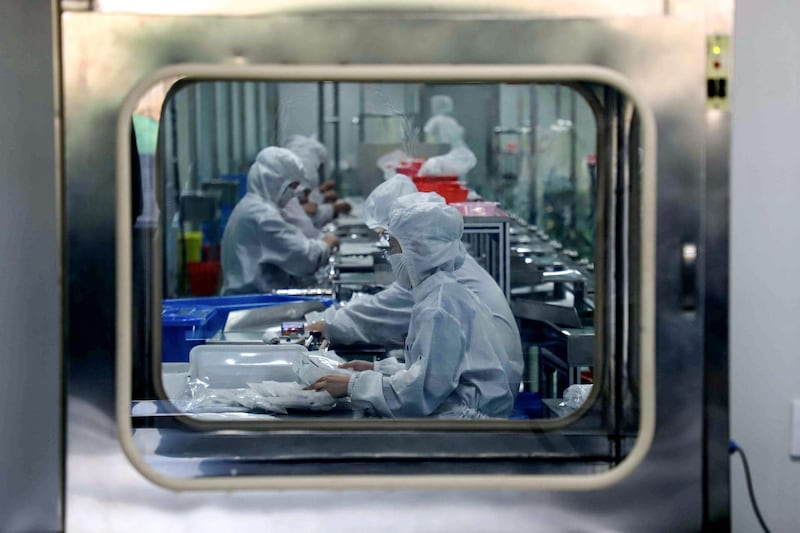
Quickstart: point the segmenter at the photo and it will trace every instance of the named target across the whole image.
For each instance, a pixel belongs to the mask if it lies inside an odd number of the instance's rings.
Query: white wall
[[[730,395],[731,436],[747,452],[760,509],[773,532],[796,531],[800,528],[800,462],[789,458],[790,406],[792,399],[800,399],[800,222],[800,30],[800,0],[737,0],[735,19],[735,79],[732,92],[733,110],[731,197],[731,328]],[[740,458],[734,457],[731,462],[732,522],[734,532],[750,532],[760,530],[749,504]]]

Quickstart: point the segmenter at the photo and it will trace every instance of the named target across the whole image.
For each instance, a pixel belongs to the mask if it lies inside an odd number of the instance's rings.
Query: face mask
[[[287,187],[282,193],[276,202],[279,207],[282,208],[286,206],[292,198],[296,197],[297,188]]]
[[[406,258],[403,253],[391,254],[387,259],[391,266],[393,274],[397,283],[407,289],[411,289],[411,281],[409,276]]]

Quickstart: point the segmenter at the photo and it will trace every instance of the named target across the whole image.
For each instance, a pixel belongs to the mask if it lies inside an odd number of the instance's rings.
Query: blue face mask
[[[411,283],[406,258],[403,253],[397,253],[395,254],[389,255],[387,259],[391,266],[396,282],[403,287],[407,289],[411,289]]]

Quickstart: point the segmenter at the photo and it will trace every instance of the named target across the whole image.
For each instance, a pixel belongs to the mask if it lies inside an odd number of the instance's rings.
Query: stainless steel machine
[[[727,186],[728,115],[707,103],[707,22],[702,7],[673,16],[666,2],[632,11],[599,3],[524,2],[498,6],[473,2],[428,6],[381,2],[351,4],[249,2],[234,8],[218,3],[157,14],[132,2],[61,2],[57,12],[62,124],[59,135],[64,196],[64,414],[63,527],[68,531],[123,530],[242,530],[251,526],[272,530],[571,531],[694,531],[728,524],[727,314]],[[335,84],[408,82],[464,87],[471,84],[552,85],[567,87],[587,102],[597,126],[596,159],[593,163],[593,260],[548,273],[555,292],[567,285],[578,309],[591,289],[591,336],[575,323],[528,292],[513,302],[523,335],[554,366],[566,364],[571,381],[580,379],[580,367],[592,366],[594,387],[587,403],[567,416],[544,419],[472,421],[381,420],[299,417],[287,420],[210,421],[161,412],[132,417],[131,402],[148,397],[161,399],[159,315],[166,285],[163,277],[164,230],[140,220],[143,166],[159,162],[140,158],[131,137],[133,113],[154,86],[176,87],[199,80]],[[485,173],[509,171],[507,132],[495,122],[481,167]],[[538,256],[509,242],[504,273],[513,298],[513,269]],[[557,323],[550,345],[533,323]]]

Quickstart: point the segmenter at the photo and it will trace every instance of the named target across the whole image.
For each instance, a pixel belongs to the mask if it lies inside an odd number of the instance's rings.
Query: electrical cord
[[[771,533],[762,516],[756,501],[748,462],[744,452],[732,439],[729,444],[729,453],[732,455],[738,452],[741,457],[744,469],[749,497],[756,516],[762,528],[767,533]]]

